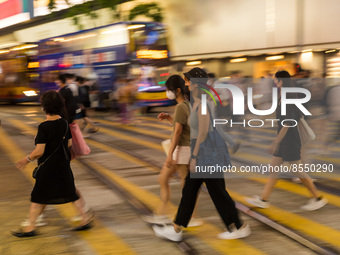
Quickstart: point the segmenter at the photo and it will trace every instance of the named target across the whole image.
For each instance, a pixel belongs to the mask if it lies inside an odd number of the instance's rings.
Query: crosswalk
[[[95,118],[100,127],[99,133],[91,136],[86,140],[92,151],[90,155],[81,159],[83,163],[117,185],[151,210],[156,209],[161,202],[157,186],[149,189],[142,188],[157,183],[157,175],[165,158],[160,142],[169,138],[172,128],[166,123],[159,122],[156,118],[148,116],[139,117],[136,125],[123,125],[104,116]],[[276,222],[291,229],[313,241],[320,246],[329,248],[335,254],[340,253],[340,220],[338,212],[340,205],[340,199],[339,195],[322,192],[329,202],[327,206],[319,211],[306,213],[295,209],[307,201],[308,193],[302,186],[287,180],[280,180],[276,186],[277,190],[273,195],[272,207],[265,209],[253,209]],[[202,216],[205,224],[201,227],[188,229],[187,234],[189,243],[200,242],[202,250],[207,250],[214,254],[313,254],[313,252],[290,240],[282,239],[279,233],[267,229],[245,216],[253,226],[253,235],[243,240],[217,240],[216,235],[224,230],[220,223],[208,220],[211,213],[215,213],[209,198],[206,194],[202,194],[199,203],[198,214]],[[24,151],[18,143],[13,140],[13,133],[24,135],[26,139],[31,139],[35,134],[38,123],[44,120],[42,116],[30,114],[30,116],[7,118],[5,121],[7,128],[0,128],[0,145],[14,164],[24,155]],[[92,230],[82,234],[78,237],[87,242],[95,254],[138,254],[137,250],[97,218],[96,227]],[[271,156],[265,151],[276,132],[268,129],[262,130],[258,129],[249,136],[260,140],[264,143],[247,142],[236,154],[230,155],[238,167],[242,164],[268,164]],[[248,178],[239,177],[227,181],[228,190],[236,202],[249,206],[244,198],[260,191],[266,180],[256,175]],[[169,207],[169,218],[174,216],[180,196],[180,187],[179,183],[174,186],[174,199]],[[333,164],[338,170],[340,163],[338,158],[318,156],[312,159]],[[269,247],[272,245],[257,239],[258,233],[262,234],[264,239],[275,236],[276,242],[273,246],[278,245],[286,248]],[[70,207],[57,207],[63,217],[70,218],[72,214]],[[31,181],[32,165],[24,170],[24,175]],[[327,176],[335,177],[333,181],[340,181],[338,174],[332,174]],[[335,146],[333,153],[337,152],[339,148]],[[212,208],[207,209],[203,204],[207,204]],[[323,183],[327,183],[327,179],[323,179]],[[150,252],[149,254],[163,254]]]

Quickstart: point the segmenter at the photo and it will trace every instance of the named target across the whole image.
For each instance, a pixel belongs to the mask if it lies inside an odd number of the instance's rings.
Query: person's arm
[[[173,125],[173,117],[167,113],[161,112],[163,113],[161,113],[156,117],[161,120],[161,121],[165,119],[168,120],[171,125]]]
[[[28,163],[33,161],[41,157],[44,153],[46,144],[37,144],[35,148],[31,153],[20,160],[16,165],[17,168],[21,170],[25,168],[25,167]]]
[[[274,154],[278,149],[281,142],[287,133],[289,127],[284,127],[286,126],[282,127],[279,133],[276,138],[272,144],[269,149],[269,153],[272,154]]]
[[[171,144],[169,150],[168,156],[166,162],[166,164],[169,168],[172,164],[173,152],[174,152],[179,142],[183,129],[183,125],[179,123],[176,123],[175,125],[175,129],[172,137]]]
[[[200,144],[206,140],[209,131],[210,121],[210,114],[208,110],[206,115],[204,115],[198,114],[201,110],[201,106],[199,106],[197,110],[197,111],[198,117],[198,129],[199,131],[196,143],[192,154],[192,158],[190,162],[190,171],[194,171],[194,169],[196,165],[196,156],[197,158],[199,152]]]

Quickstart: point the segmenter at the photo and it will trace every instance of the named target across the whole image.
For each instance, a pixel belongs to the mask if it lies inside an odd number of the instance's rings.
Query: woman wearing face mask
[[[210,112],[209,107],[206,115],[200,115],[202,109],[201,104],[201,91],[197,83],[195,83],[195,79],[200,78],[202,83],[207,83],[208,74],[202,68],[195,68],[184,74],[185,76],[185,85],[189,87],[191,94],[190,102],[192,106],[190,118],[191,132],[191,148],[192,148],[190,164],[190,169],[191,173],[187,173],[184,186],[182,192],[182,197],[173,226],[153,226],[156,236],[164,238],[173,241],[182,241],[182,229],[187,227],[191,219],[196,203],[200,188],[204,182],[208,190],[210,196],[214,204],[228,231],[219,234],[217,238],[224,239],[232,239],[243,238],[249,235],[251,231],[249,225],[242,222],[239,216],[234,202],[225,189],[225,182],[223,173],[213,178],[208,178],[195,174],[196,161],[198,157],[200,148],[200,144],[206,140],[209,131],[213,129],[210,117]]]
[[[169,180],[173,174],[177,171],[183,185],[189,168],[190,152],[190,127],[188,121],[190,113],[190,106],[187,99],[188,95],[188,90],[186,89],[184,80],[178,75],[172,75],[166,82],[167,91],[166,92],[168,98],[172,100],[176,99],[177,103],[175,111],[173,116],[163,112],[158,115],[158,119],[163,120],[168,120],[173,126],[173,131],[171,137],[171,143],[167,157],[159,176],[160,189],[162,204],[155,213],[154,215],[145,217],[144,220],[150,223],[159,224],[171,222],[166,215],[168,203],[170,199],[170,191]],[[196,220],[191,223],[196,226],[201,224],[199,220]]]
[[[297,122],[301,119],[302,114],[298,108],[295,105],[287,104],[287,115],[283,115],[281,112],[281,87],[293,87],[294,84],[289,73],[285,70],[276,72],[274,81],[276,85],[280,90],[279,100],[276,113],[276,119],[279,119],[278,134],[274,142],[269,149],[269,151],[273,156],[270,165],[274,167],[281,166],[286,161],[293,166],[297,166],[301,165],[301,142],[297,126],[291,126],[295,124],[290,122],[290,127],[280,125],[284,119],[292,119]],[[327,199],[322,197],[307,173],[298,171],[295,174],[299,177],[301,181],[308,189],[312,196],[306,205],[302,206],[300,209],[310,211],[319,209],[327,204]],[[268,208],[270,205],[268,201],[270,195],[277,181],[279,173],[273,172],[270,175],[261,195],[246,199],[250,203],[261,208]],[[297,98],[297,94],[290,93],[290,98]]]

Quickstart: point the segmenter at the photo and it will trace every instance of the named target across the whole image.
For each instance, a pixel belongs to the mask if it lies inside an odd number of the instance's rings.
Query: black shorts
[[[292,146],[291,143],[283,141],[282,141],[277,152],[273,154],[273,156],[282,158],[284,162],[285,161],[290,162],[301,160],[301,147],[297,146]]]

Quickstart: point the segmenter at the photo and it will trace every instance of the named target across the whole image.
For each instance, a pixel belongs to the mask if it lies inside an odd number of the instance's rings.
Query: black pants
[[[174,222],[176,224],[186,228],[192,216],[195,207],[198,194],[200,188],[203,182],[206,184],[209,194],[220,216],[228,229],[229,229],[230,224],[234,223],[237,229],[241,227],[242,225],[234,202],[228,193],[225,188],[225,182],[224,178],[213,179],[205,178],[206,179],[198,178],[190,178],[190,172],[186,178],[184,188],[183,188],[181,201],[179,206],[176,218]]]

